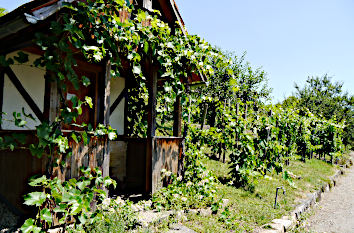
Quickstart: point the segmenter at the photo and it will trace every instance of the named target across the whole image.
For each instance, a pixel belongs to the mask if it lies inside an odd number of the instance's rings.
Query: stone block
[[[291,227],[293,223],[291,220],[281,219],[274,219],[272,222],[276,224],[279,224],[283,226],[285,232],[289,230]]]

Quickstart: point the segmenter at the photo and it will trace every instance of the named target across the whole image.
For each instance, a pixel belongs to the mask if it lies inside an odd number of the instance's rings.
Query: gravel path
[[[354,232],[354,165],[348,171],[347,169],[346,174],[339,179],[337,184],[331,191],[324,194],[321,201],[314,209],[314,214],[306,220],[305,228],[311,232],[346,232],[344,233]],[[353,151],[350,156],[354,155]]]

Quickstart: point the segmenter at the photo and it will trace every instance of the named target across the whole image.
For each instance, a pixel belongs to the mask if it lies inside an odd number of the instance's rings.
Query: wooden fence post
[[[110,114],[110,93],[111,73],[111,64],[110,60],[108,60],[105,65],[105,76],[104,81],[105,85],[104,94],[104,112],[103,123],[106,128],[109,124]],[[104,144],[103,158],[102,169],[102,173],[104,177],[109,176],[110,155],[110,143],[108,139],[109,138],[106,138]]]
[[[147,136],[146,157],[145,188],[145,192],[148,193],[153,190],[152,177],[152,165],[153,161],[152,160],[153,154],[155,150],[155,145],[154,140],[155,142],[156,122],[156,110],[157,88],[157,83],[158,71],[157,67],[154,67],[153,61],[151,55],[145,59],[144,75],[146,76],[148,87],[148,119]]]
[[[203,130],[204,126],[207,113],[208,109],[208,105],[209,104],[205,103],[203,105],[203,112],[201,122],[201,128],[199,129]]]

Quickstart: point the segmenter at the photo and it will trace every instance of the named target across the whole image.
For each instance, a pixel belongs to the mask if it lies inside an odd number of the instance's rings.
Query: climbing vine
[[[146,136],[145,110],[148,99],[148,77],[152,69],[158,68],[158,76],[163,82],[159,98],[162,104],[159,109],[160,114],[171,110],[168,106],[172,104],[172,99],[183,94],[185,90],[183,83],[188,83],[188,78],[193,75],[201,75],[210,76],[215,72],[211,65],[215,59],[222,59],[222,55],[199,37],[190,35],[177,26],[172,28],[162,20],[159,11],[150,12],[136,8],[126,0],[119,0],[91,1],[83,1],[75,1],[71,3],[64,3],[63,8],[50,23],[49,30],[45,33],[35,33],[35,42],[42,52],[40,57],[33,62],[32,66],[45,70],[47,80],[57,85],[60,109],[56,119],[49,122],[45,120],[36,127],[36,142],[28,146],[24,136],[18,134],[2,137],[0,141],[2,149],[14,149],[20,147],[28,147],[32,154],[38,157],[49,156],[54,157],[52,168],[66,166],[64,157],[70,157],[72,153],[71,141],[88,145],[92,139],[103,137],[112,140],[116,138],[116,130],[107,125],[100,124],[96,127],[87,122],[82,122],[78,120],[85,110],[93,108],[95,103],[90,95],[80,98],[74,95],[67,99],[66,92],[72,86],[75,90],[92,85],[90,79],[78,72],[79,65],[77,60],[83,60],[92,64],[110,67],[110,76],[114,78],[123,76],[131,79],[132,86],[128,90],[131,102],[128,117],[128,135]],[[48,191],[29,193],[25,199],[25,204],[39,206],[39,213],[36,219],[28,219],[22,227],[25,232],[37,231],[52,226],[52,217],[58,206],[65,216],[60,220],[60,225],[72,220],[80,227],[88,221],[93,224],[91,217],[97,214],[90,212],[89,204],[94,201],[93,196],[103,193],[99,190],[101,183],[97,183],[98,176],[92,187],[87,184],[92,183],[96,173],[100,175],[99,171],[80,170],[88,179],[64,181],[54,178],[48,178],[44,177],[31,181],[32,186],[39,186]],[[1,56],[0,60],[1,66],[6,67],[16,64],[23,64],[29,61],[27,53],[20,52],[14,58]],[[13,114],[13,121],[16,126],[26,128],[26,118],[34,120],[33,116],[23,112]],[[65,196],[77,193],[78,197],[71,200]],[[65,156],[60,159],[55,159],[58,154]],[[58,198],[51,199],[54,191]],[[186,101],[186,96],[182,96],[182,101]],[[66,131],[68,127],[76,130]],[[103,182],[112,182],[109,178]],[[77,201],[79,206],[73,202]]]
[[[58,116],[51,122],[44,121],[36,127],[36,142],[29,145],[28,149],[37,156],[61,154],[69,158],[72,154],[71,141],[88,145],[92,139],[103,138],[114,140],[117,136],[116,130],[107,125],[99,124],[95,127],[87,122],[79,122],[78,119],[85,109],[93,108],[95,103],[90,95],[82,98],[73,95],[68,101],[65,94],[70,85],[77,90],[92,85],[90,79],[76,71],[79,67],[78,60],[83,60],[89,63],[109,67],[111,78],[124,77],[130,79],[128,110],[128,130],[127,135],[143,137],[147,135],[146,110],[148,102],[149,77],[156,71],[160,81],[157,108],[157,122],[160,134],[171,134],[170,116],[175,99],[180,96],[184,110],[182,114],[187,132],[185,171],[184,177],[171,176],[173,185],[154,196],[154,206],[168,209],[174,206],[181,208],[198,207],[217,203],[214,196],[216,182],[213,177],[198,160],[202,145],[209,147],[214,154],[223,155],[225,161],[226,151],[229,157],[231,184],[238,186],[247,186],[257,177],[266,175],[269,171],[283,172],[285,164],[290,160],[298,157],[305,161],[316,153],[321,155],[329,154],[333,160],[342,152],[341,135],[343,127],[339,122],[322,120],[305,109],[283,109],[262,103],[261,98],[268,98],[270,90],[266,88],[265,73],[259,69],[253,69],[241,60],[233,59],[214,48],[198,36],[190,35],[180,26],[171,26],[162,20],[159,12],[139,9],[125,0],[89,0],[66,3],[51,23],[47,33],[36,33],[35,43],[42,50],[42,55],[34,61],[33,66],[46,70],[46,79],[58,86],[60,107]],[[82,170],[84,177],[80,180],[61,181],[57,179],[44,177],[31,181],[32,186],[40,186],[44,191],[27,194],[25,204],[37,205],[40,209],[36,220],[32,219],[26,221],[23,227],[33,231],[48,227],[52,224],[50,217],[57,207],[65,213],[60,223],[64,223],[69,218],[82,228],[87,221],[94,222],[95,213],[91,212],[89,206],[94,200],[93,196],[103,194],[102,188],[113,182],[109,179],[103,179],[99,170]],[[13,149],[26,146],[26,136],[22,134],[13,134],[9,136],[0,137],[0,149]],[[4,67],[28,62],[28,54],[20,52],[13,58],[0,56],[0,65]],[[28,120],[36,119],[24,111],[12,114],[14,125],[24,128]],[[193,75],[205,76],[209,79],[204,87],[185,87]],[[54,166],[67,166],[63,161],[54,161]],[[210,129],[199,128],[208,122]],[[64,130],[66,126],[76,129],[68,132]],[[71,199],[65,196],[75,194],[79,197]],[[198,198],[204,201],[203,205],[196,204]],[[206,112],[208,104],[212,111]],[[52,198],[53,192],[57,197]]]

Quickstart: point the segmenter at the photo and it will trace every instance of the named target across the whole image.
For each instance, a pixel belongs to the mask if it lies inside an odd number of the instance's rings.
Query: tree
[[[245,107],[257,109],[264,104],[264,100],[269,100],[272,89],[268,85],[268,80],[265,72],[260,68],[253,68],[250,63],[245,61],[245,54],[238,58],[234,53],[222,51],[220,48],[215,48],[215,53],[221,55],[213,57],[212,67],[215,73],[208,79],[208,83],[205,87],[200,87],[195,90],[199,102],[197,104],[202,108],[198,111],[199,117],[205,116],[208,124],[212,126],[217,125],[217,118],[221,119],[220,115],[224,111],[224,107],[232,105],[236,106],[236,103],[242,104],[241,111],[245,111]],[[197,115],[197,121],[198,123],[203,121],[203,119],[199,119]],[[205,109],[207,109],[207,113],[205,113]]]
[[[321,77],[308,77],[305,86],[301,88],[300,86],[295,83],[296,92],[295,95],[298,100],[297,106],[301,108],[302,107],[308,108],[311,112],[328,120],[331,119],[335,119],[339,122],[341,121],[345,121],[346,126],[344,130],[344,143],[353,145],[354,141],[354,110],[353,106],[354,102],[354,96],[349,94],[343,91],[343,82],[332,82],[330,77],[326,74]]]
[[[0,17],[6,14],[7,14],[7,10],[3,8],[0,7]]]

